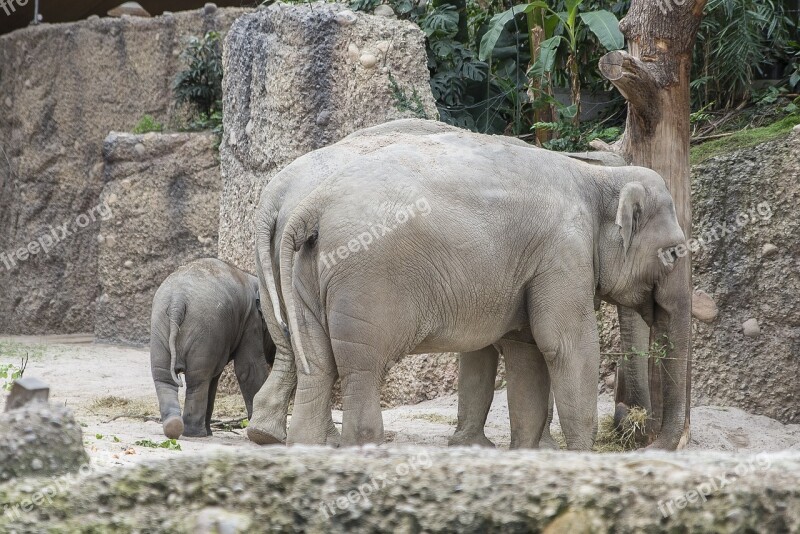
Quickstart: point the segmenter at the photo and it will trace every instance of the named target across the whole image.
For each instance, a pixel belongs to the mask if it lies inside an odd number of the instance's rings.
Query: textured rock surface
[[[99,243],[97,271],[100,288],[95,325],[95,337],[102,342],[149,343],[152,297],[164,279],[178,267],[200,257],[216,257],[220,183],[219,168],[215,148],[216,136],[206,133],[158,134],[152,133],[141,135],[111,133],[106,139],[103,149],[105,164],[104,178],[106,183],[99,202],[110,206],[113,216],[101,222],[97,239]]]
[[[282,168],[301,155],[339,140],[357,129],[382,123],[392,119],[415,116],[413,111],[405,110],[391,89],[390,74],[404,95],[430,118],[435,117],[435,106],[429,87],[423,34],[413,23],[351,12],[338,4],[277,4],[239,18],[227,36],[224,57],[224,137],[220,150],[224,183],[220,215],[220,257],[253,272],[253,214],[263,185]]]
[[[171,83],[176,73],[184,67],[180,58],[187,37],[213,29],[225,30],[244,9],[220,9],[207,12],[199,10],[151,18],[96,18],[68,24],[39,24],[0,37],[0,148],[0,252],[16,250],[50,231],[49,227],[71,222],[97,205],[103,184],[101,147],[110,130],[131,130],[145,113],[169,124],[179,115],[172,104]],[[97,236],[100,225],[93,224],[58,244],[47,254],[40,253],[9,271],[0,260],[0,333],[60,333],[92,332],[97,295]]]
[[[474,449],[331,449],[274,447],[253,451],[234,451],[200,457],[181,456],[124,471],[96,474],[79,480],[20,518],[0,516],[0,529],[13,523],[16,532],[38,532],[42,530],[209,532],[248,532],[257,524],[259,530],[289,532],[578,532],[793,532],[800,528],[800,456],[797,452],[753,455],[648,453],[595,455],[568,453]],[[37,486],[26,483],[27,491],[17,484],[0,488],[0,497],[12,507],[30,498]]]
[[[58,406],[41,402],[34,402],[5,413],[0,413],[0,483],[16,477],[31,476],[46,476],[78,471],[80,467],[88,462],[88,458],[84,450],[81,427],[75,422],[71,410],[63,406]]]
[[[800,342],[800,220],[796,215],[800,197],[800,135],[799,131],[786,138],[709,159],[692,169],[693,236],[704,241],[693,255],[693,284],[712,298],[705,311],[709,318],[716,313],[711,325],[694,319],[693,356],[693,405],[736,406],[752,414],[765,415],[785,423],[800,423]],[[616,311],[606,306],[601,317],[601,341],[606,351],[619,342],[608,336],[618,336]],[[748,327],[746,337],[744,324],[752,319],[748,326],[758,326],[760,333]]]
[[[693,168],[694,237],[709,236],[715,227],[720,238],[706,245],[694,257],[694,285],[709,293],[719,308],[719,314],[714,324],[708,325],[695,321],[693,397],[696,404],[714,404],[736,406],[751,413],[765,415],[786,423],[800,423],[800,260],[800,217],[796,214],[800,200],[800,133],[794,133],[789,137],[711,159]],[[742,326],[748,319],[755,319],[760,327],[759,337],[745,337]],[[764,254],[765,244],[774,244],[778,249]],[[727,224],[728,234],[722,237],[721,224]],[[737,218],[744,224],[738,227]]]

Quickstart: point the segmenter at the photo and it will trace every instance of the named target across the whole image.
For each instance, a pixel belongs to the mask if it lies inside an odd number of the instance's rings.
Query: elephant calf
[[[163,282],[154,296],[151,319],[151,368],[158,398],[164,433],[169,439],[182,436],[201,437],[211,435],[210,424],[219,377],[228,362],[234,360],[235,373],[246,404],[248,416],[252,414],[252,400],[265,381],[275,355],[275,346],[267,333],[261,317],[257,278],[217,259],[200,259],[181,267]],[[186,376],[186,399],[182,418],[178,395],[180,372]]]

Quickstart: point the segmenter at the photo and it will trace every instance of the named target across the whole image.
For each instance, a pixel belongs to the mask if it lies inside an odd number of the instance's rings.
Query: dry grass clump
[[[641,408],[635,407],[630,409],[623,421],[619,432],[614,424],[614,417],[610,415],[603,417],[599,420],[597,436],[592,450],[601,453],[625,452],[635,450],[640,446],[639,442],[645,434],[646,424],[648,417],[647,412]],[[561,430],[552,431],[553,437],[562,449],[566,449],[566,441]]]

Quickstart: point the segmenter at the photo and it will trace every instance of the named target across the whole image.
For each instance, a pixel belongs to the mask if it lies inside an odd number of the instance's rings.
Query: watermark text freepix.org
[[[349,241],[346,246],[342,245],[332,252],[322,254],[322,260],[326,267],[330,268],[336,265],[338,261],[346,259],[351,255],[363,250],[369,250],[370,244],[391,232],[399,226],[414,218],[419,214],[423,217],[429,215],[432,208],[425,197],[421,197],[413,203],[407,205],[395,213],[394,217],[396,224],[390,226],[380,223],[369,224],[368,229]]]
[[[49,506],[53,503],[53,499],[58,495],[63,493],[69,488],[71,483],[80,478],[84,478],[94,471],[90,464],[82,464],[77,473],[68,473],[57,478],[53,478],[52,483],[40,489],[34,493],[28,498],[14,505],[3,504],[3,513],[8,519],[19,521],[23,514],[28,514],[46,502]]]
[[[736,478],[754,473],[759,470],[766,471],[772,466],[768,455],[762,452],[752,456],[738,464],[734,469],[734,476],[727,474],[717,477],[711,477],[706,481],[699,484],[693,489],[680,496],[667,500],[660,500],[657,505],[662,516],[666,518],[691,504],[699,504],[707,501],[708,496],[735,482]]]
[[[386,473],[370,476],[369,481],[359,485],[357,490],[352,490],[343,495],[328,502],[322,502],[319,507],[320,511],[327,519],[361,502],[370,505],[370,495],[390,486],[396,483],[400,477],[404,477],[413,472],[425,470],[432,466],[432,459],[427,451],[423,451],[395,467],[395,476]]]
[[[29,0],[0,0],[0,10],[4,12],[8,16],[16,12],[16,8],[26,6],[29,2]]]
[[[732,223],[725,222],[716,224],[712,229],[702,232],[699,237],[690,239],[686,242],[670,248],[658,250],[658,255],[664,265],[669,265],[673,262],[672,252],[680,259],[690,252],[694,254],[703,248],[734,234],[739,230],[749,224],[753,224],[762,221],[769,221],[773,215],[769,202],[761,202],[756,207],[744,212],[739,212]]]
[[[57,245],[98,220],[107,221],[114,216],[108,203],[104,202],[79,215],[72,221],[56,226],[48,226],[49,230],[30,242],[26,246],[13,250],[0,252],[0,261],[9,271],[16,267],[18,262],[23,262],[40,253],[47,254]]]

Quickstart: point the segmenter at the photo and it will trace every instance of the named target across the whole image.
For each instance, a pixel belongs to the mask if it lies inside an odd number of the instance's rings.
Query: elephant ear
[[[640,219],[646,196],[646,191],[643,185],[639,182],[632,182],[625,185],[620,192],[620,198],[616,218],[616,224],[619,228],[623,243],[623,248],[625,255],[627,255],[632,238],[638,231]]]

